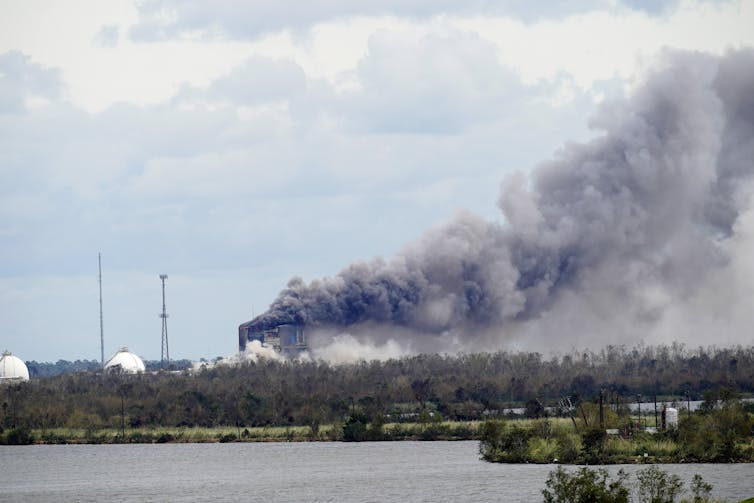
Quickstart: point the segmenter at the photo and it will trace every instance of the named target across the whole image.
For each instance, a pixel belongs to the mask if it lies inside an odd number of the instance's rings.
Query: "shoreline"
[[[232,426],[202,427],[162,427],[126,428],[124,436],[120,428],[54,428],[25,430],[6,445],[106,444],[206,443],[302,442],[336,442],[353,440],[344,440],[342,425],[329,424],[314,426],[289,426],[242,427]],[[386,423],[379,434],[363,438],[356,441],[446,441],[479,440],[478,432],[481,422],[464,422],[418,423]],[[6,437],[13,430],[5,430]]]
[[[127,429],[124,438],[119,429],[111,428],[99,429],[63,428],[30,430],[25,442],[15,443],[4,443],[0,445],[132,445],[161,444],[280,443],[310,443],[333,442],[358,443],[363,442],[400,442],[409,441],[426,442],[439,441],[443,442],[480,441],[478,428],[482,423],[443,423],[432,425],[417,423],[397,423],[384,425],[383,437],[354,441],[344,440],[335,425],[322,425],[314,436],[310,426],[240,428],[236,427],[135,428]],[[536,459],[516,460],[486,460],[487,462],[503,464],[549,464],[565,466],[589,466],[661,464],[720,464],[753,463],[754,459],[745,456],[725,461],[714,461],[679,458],[675,456],[661,456],[645,454],[633,455],[620,455],[610,454],[601,459],[577,459],[570,461]],[[464,435],[449,435],[451,425],[457,428],[463,428]]]

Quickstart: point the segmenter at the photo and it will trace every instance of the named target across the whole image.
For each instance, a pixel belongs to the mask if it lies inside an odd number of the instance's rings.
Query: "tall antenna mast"
[[[166,362],[169,368],[169,348],[168,341],[167,322],[168,314],[166,313],[165,292],[165,281],[168,277],[167,274],[160,274],[160,278],[162,282],[162,313],[159,315],[162,319],[162,334],[161,357],[161,368],[166,368]]]
[[[99,298],[100,330],[101,356],[101,364],[104,369],[104,342],[103,319],[103,314],[102,291],[102,283],[101,260],[101,251],[98,255],[99,281]]]

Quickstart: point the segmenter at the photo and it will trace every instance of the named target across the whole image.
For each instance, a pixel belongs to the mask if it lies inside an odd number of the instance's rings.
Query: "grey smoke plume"
[[[716,306],[712,316],[725,316],[726,301],[714,303],[705,297],[709,285],[726,290],[722,275],[747,248],[741,244],[754,219],[741,219],[749,210],[754,168],[754,50],[740,50],[720,58],[696,53],[668,53],[659,68],[626,100],[601,107],[591,125],[605,133],[586,144],[568,144],[553,159],[540,165],[529,178],[519,173],[504,180],[499,205],[507,222],[501,226],[464,212],[447,224],[431,230],[390,260],[353,263],[334,277],[305,282],[295,277],[253,325],[266,328],[287,322],[363,336],[376,340],[399,339],[416,350],[459,348],[539,340],[541,347],[557,336],[572,343],[598,336],[606,343],[659,333],[682,338],[669,325],[673,319],[699,318],[698,307]]]

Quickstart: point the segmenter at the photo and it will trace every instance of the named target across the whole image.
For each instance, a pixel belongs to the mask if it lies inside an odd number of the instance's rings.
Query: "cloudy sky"
[[[97,253],[102,252],[105,343],[106,356],[124,344],[147,359],[160,359],[160,273],[166,273],[171,357],[199,359],[231,354],[236,350],[238,325],[265,310],[293,275],[309,280],[332,275],[354,260],[391,256],[424,232],[466,209],[490,221],[503,221],[497,203],[501,180],[509,173],[529,170],[569,142],[590,139],[589,118],[599,104],[629,94],[669,47],[717,53],[754,45],[754,1],[647,1],[591,0],[561,2],[412,0],[372,2],[332,1],[289,2],[179,1],[0,1],[0,6],[0,346],[27,360],[99,359]]]

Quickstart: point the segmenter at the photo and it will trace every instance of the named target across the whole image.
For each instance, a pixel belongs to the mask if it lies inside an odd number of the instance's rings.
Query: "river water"
[[[477,442],[404,442],[367,443],[270,443],[0,446],[0,501],[127,501],[140,502],[223,501],[294,502],[309,501],[356,502],[434,502],[457,501],[492,502],[542,501],[541,490],[553,465],[508,465],[487,463],[479,460]],[[698,465],[662,465],[663,469],[681,476],[687,483],[696,472],[715,485],[713,496],[730,501],[737,501],[754,495],[754,464]],[[631,473],[642,466],[622,466]],[[620,467],[610,466],[613,474]]]

